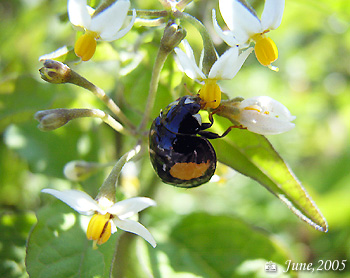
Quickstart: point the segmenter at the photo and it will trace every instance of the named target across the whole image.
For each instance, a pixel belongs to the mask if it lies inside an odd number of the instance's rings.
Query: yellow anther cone
[[[95,52],[97,43],[96,40],[96,34],[95,34],[91,32],[86,32],[86,33],[79,37],[75,44],[75,54],[83,60],[81,61],[87,61],[91,59]]]
[[[111,227],[110,218],[111,216],[108,212],[104,215],[100,214],[96,213],[98,214],[94,214],[90,220],[87,230],[87,237],[89,240],[93,240],[98,244],[102,244],[106,242],[109,238],[111,235]]]
[[[221,92],[220,87],[216,84],[216,80],[214,80],[208,79],[200,90],[199,93],[200,98],[205,102],[206,102],[204,109],[209,108],[213,108],[213,109],[217,108],[220,104],[221,100]]]
[[[278,50],[276,45],[272,39],[268,37],[261,37],[260,35],[260,38],[256,40],[255,49],[255,54],[258,60],[262,65],[266,66],[270,66],[272,62],[276,61],[278,57]]]

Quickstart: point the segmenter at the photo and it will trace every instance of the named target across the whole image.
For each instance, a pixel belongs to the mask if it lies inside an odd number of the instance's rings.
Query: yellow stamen
[[[261,111],[262,110],[258,108],[260,107],[255,105],[253,106],[244,107],[244,110],[251,110],[256,111],[260,113]]]
[[[271,69],[277,71],[278,71],[278,68],[271,65],[271,63],[277,60],[278,56],[278,50],[276,45],[272,39],[263,35],[259,34],[253,38],[256,42],[255,47],[255,54],[258,60],[262,65],[267,66]]]
[[[97,213],[98,214],[94,214],[90,220],[87,230],[87,238],[94,241],[94,245],[96,248],[96,243],[100,245],[104,243],[108,240],[111,235],[111,224],[110,222],[111,216],[108,212],[104,215]]]
[[[75,44],[75,54],[83,60],[81,61],[87,61],[91,59],[95,52],[97,43],[96,40],[98,36],[95,32],[91,32],[87,31],[86,33],[79,37]]]
[[[211,79],[207,79],[206,81],[205,79],[205,83],[200,90],[199,93],[200,98],[206,103],[204,107],[204,109],[209,108],[213,108],[213,109],[217,108],[220,104],[221,100],[221,92],[220,87],[216,84],[216,80]]]

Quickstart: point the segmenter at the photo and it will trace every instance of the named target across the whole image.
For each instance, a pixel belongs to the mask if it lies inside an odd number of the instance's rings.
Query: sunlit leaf
[[[286,204],[288,208],[300,218],[316,229],[325,232],[328,230],[328,224],[318,208],[304,188],[288,166],[265,137],[245,130],[234,129],[226,136],[220,139],[212,140],[219,161],[231,167],[241,173],[257,181],[264,186],[284,203]],[[217,118],[216,123],[225,126],[222,119]]]
[[[45,60],[49,59],[67,63],[70,62],[80,62],[79,57],[76,56],[74,52],[74,48],[72,47],[63,46],[56,50],[50,53],[45,54],[39,57],[39,61],[43,62]]]
[[[175,273],[190,273],[198,275],[194,277],[261,277],[260,275],[265,273],[264,263],[272,261],[283,267],[288,257],[288,253],[271,237],[265,232],[249,225],[238,219],[223,215],[212,215],[205,213],[195,213],[184,217],[172,230],[169,242],[163,245],[159,244],[159,249],[167,255],[169,259],[169,263]],[[279,274],[282,275],[282,267],[278,267]],[[279,277],[291,277],[289,273]]]

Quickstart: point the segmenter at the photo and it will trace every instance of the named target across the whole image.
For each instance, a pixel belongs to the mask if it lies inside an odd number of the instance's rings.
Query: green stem
[[[205,27],[199,20],[192,16],[186,13],[182,12],[175,12],[174,15],[178,18],[183,19],[187,21],[193,25],[199,32],[201,36],[203,41],[204,51],[204,56],[202,70],[205,75],[208,75],[211,68],[217,59],[217,56],[215,48],[211,38],[206,28]]]
[[[136,23],[135,21],[135,26],[153,27],[156,27],[161,25],[165,23],[166,22],[164,18],[149,19],[137,18]]]
[[[92,117],[99,118],[109,125],[115,130],[125,135],[130,135],[130,132],[127,130],[118,122],[108,114],[101,110],[97,109],[68,109],[60,108],[58,109],[54,109],[39,111],[34,116],[40,123],[38,128],[44,131],[50,131],[58,128],[66,124],[70,121],[74,119],[86,117]]]
[[[107,106],[117,117],[120,121],[122,123],[129,129],[132,134],[134,134],[136,129],[136,127],[131,123],[118,106],[102,89],[96,86],[92,83],[83,77],[76,73],[77,72],[72,71],[71,74],[71,80],[68,82],[84,88],[90,91],[107,105]]]
[[[184,10],[186,6],[192,2],[194,0],[182,0],[176,4],[177,9],[181,10],[180,11]]]
[[[144,116],[138,130],[142,131],[145,127],[148,121],[154,105],[157,91],[160,78],[160,74],[166,60],[168,56],[173,50],[181,41],[186,35],[185,31],[177,25],[171,21],[170,21],[166,27],[164,31],[163,36],[161,40],[160,45],[154,65],[151,79],[149,92],[146,105],[145,107]]]
[[[131,159],[137,154],[138,154],[141,148],[140,145],[136,145],[133,149],[125,154],[119,159],[115,165],[107,178],[103,183],[99,190],[99,192],[96,198],[97,201],[100,197],[105,197],[112,201],[115,201],[116,191],[116,183],[122,169],[126,162],[127,162]]]
[[[125,135],[131,135],[131,133],[126,129],[118,122],[112,117],[108,114],[101,110],[97,109],[87,109],[85,110],[89,110],[88,113],[90,117],[94,117],[99,118],[118,132]]]
[[[160,73],[166,60],[169,53],[169,52],[164,51],[160,48],[157,54],[156,60],[153,67],[152,76],[150,84],[149,92],[146,105],[145,108],[143,119],[139,127],[139,130],[143,130],[148,121],[154,105],[160,77]]]
[[[137,17],[141,16],[156,17],[167,17],[169,15],[169,11],[163,10],[136,10]],[[132,16],[133,12],[131,9],[130,11],[128,11],[127,15]]]

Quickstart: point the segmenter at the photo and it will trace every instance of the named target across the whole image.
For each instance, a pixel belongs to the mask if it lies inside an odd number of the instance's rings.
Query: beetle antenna
[[[189,89],[186,83],[184,83],[184,87],[186,92],[188,93],[186,94],[193,96],[193,94]]]

